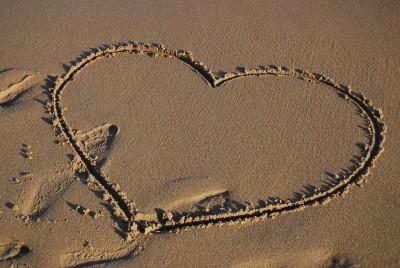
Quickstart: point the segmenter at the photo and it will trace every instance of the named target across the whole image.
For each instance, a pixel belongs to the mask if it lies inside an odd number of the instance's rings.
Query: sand
[[[0,125],[1,129],[0,174],[0,267],[75,267],[98,266],[123,267],[338,267],[396,267],[400,266],[399,155],[399,126],[400,96],[396,84],[400,69],[399,44],[399,4],[394,1],[353,3],[349,1],[339,2],[206,2],[139,2],[123,1],[116,3],[98,1],[72,2],[41,1],[35,2],[2,1],[0,12]]]

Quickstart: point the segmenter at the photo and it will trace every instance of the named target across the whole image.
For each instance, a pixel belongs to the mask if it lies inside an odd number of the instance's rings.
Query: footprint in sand
[[[18,241],[8,240],[10,241],[0,241],[0,261],[8,260],[11,259],[19,257],[26,254],[30,252],[31,250],[28,246]]]

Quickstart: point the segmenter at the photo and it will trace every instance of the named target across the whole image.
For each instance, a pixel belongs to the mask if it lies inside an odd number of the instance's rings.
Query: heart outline
[[[370,101],[361,94],[354,93],[349,86],[338,84],[325,75],[304,71],[300,69],[292,69],[282,66],[269,65],[251,69],[243,68],[236,72],[226,72],[222,75],[215,74],[201,62],[194,60],[193,55],[190,51],[180,50],[171,50],[162,45],[141,43],[135,41],[126,43],[120,43],[116,45],[104,45],[82,54],[76,61],[72,62],[67,71],[57,77],[49,88],[51,101],[46,105],[52,117],[53,125],[58,135],[64,139],[70,146],[86,171],[93,176],[103,191],[110,195],[109,202],[123,214],[117,216],[125,221],[129,226],[126,231],[126,236],[128,240],[138,235],[156,232],[172,231],[215,224],[232,223],[273,217],[278,214],[301,210],[309,206],[313,206],[325,203],[336,197],[347,193],[350,186],[362,183],[369,174],[377,159],[383,150],[386,129],[384,124],[382,111],[373,106]],[[119,185],[110,181],[79,146],[76,140],[74,132],[68,124],[64,116],[61,101],[61,95],[66,86],[79,71],[95,60],[105,57],[112,56],[119,53],[146,54],[156,57],[161,56],[175,59],[187,65],[203,78],[212,88],[216,88],[233,80],[241,77],[270,75],[281,76],[287,76],[321,84],[329,87],[337,92],[342,97],[353,104],[368,123],[369,143],[363,150],[363,158],[351,172],[328,185],[327,188],[316,191],[308,196],[303,196],[298,200],[293,201],[289,199],[285,201],[272,204],[259,205],[242,210],[219,214],[201,215],[180,215],[164,220],[148,220],[138,219],[139,212],[132,201],[120,189]]]

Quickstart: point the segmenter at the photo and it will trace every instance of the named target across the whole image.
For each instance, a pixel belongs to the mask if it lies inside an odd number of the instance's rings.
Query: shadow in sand
[[[347,258],[343,259],[340,258],[336,256],[332,258],[330,264],[326,267],[329,268],[351,268],[352,264],[351,263]]]
[[[16,69],[14,68],[6,68],[1,70],[0,69],[0,74],[3,73]]]

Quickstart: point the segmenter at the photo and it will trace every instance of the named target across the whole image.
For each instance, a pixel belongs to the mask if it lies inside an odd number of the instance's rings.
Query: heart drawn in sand
[[[183,229],[200,226],[248,221],[253,219],[268,218],[282,213],[299,210],[326,202],[346,192],[351,185],[361,183],[368,174],[382,150],[385,129],[380,110],[372,106],[371,102],[362,95],[352,92],[350,87],[335,83],[332,79],[324,75],[274,65],[262,66],[256,69],[249,69],[243,68],[236,72],[221,72],[217,74],[208,69],[204,64],[195,60],[191,52],[180,50],[171,50],[161,45],[130,42],[116,45],[99,47],[83,54],[76,62],[72,64],[67,72],[55,79],[51,92],[52,99],[48,106],[53,117],[53,124],[67,142],[74,152],[81,169],[88,173],[102,189],[107,201],[113,205],[117,215],[129,225],[126,231],[127,238],[144,233]],[[312,189],[308,193],[297,198],[284,200],[278,199],[259,202],[254,205],[242,206],[236,210],[224,211],[217,213],[213,211],[205,212],[179,212],[159,209],[159,213],[153,216],[143,215],[140,211],[117,184],[113,182],[103,174],[101,169],[82,146],[76,132],[72,130],[65,117],[61,99],[61,94],[77,73],[91,62],[120,53],[128,53],[137,55],[146,54],[156,57],[163,57],[175,59],[185,64],[191,68],[207,82],[210,87],[216,88],[238,78],[251,76],[256,77],[269,75],[289,77],[323,85],[335,91],[346,101],[350,102],[358,109],[359,113],[366,121],[369,140],[361,149],[362,156],[347,173],[332,179],[329,183],[318,188]]]

